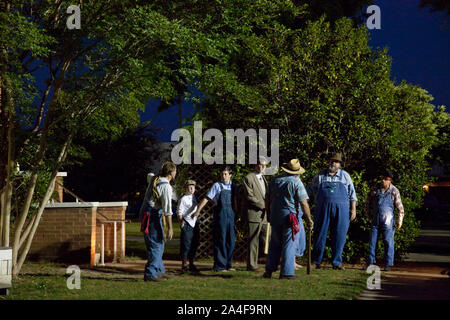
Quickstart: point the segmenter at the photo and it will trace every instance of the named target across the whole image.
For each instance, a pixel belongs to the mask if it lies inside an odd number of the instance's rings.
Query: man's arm
[[[350,221],[353,221],[356,217],[356,204],[357,200],[356,193],[353,182],[349,174],[347,172],[346,174],[346,178],[348,186],[347,185],[348,191],[348,195],[349,197],[351,214]]]
[[[313,225],[314,225],[313,221],[311,217],[309,205],[307,200],[302,200],[301,202],[300,200],[300,205],[304,214],[305,214],[307,218],[306,221],[309,228],[311,230],[313,229]]]
[[[402,225],[404,216],[404,208],[401,200],[400,193],[398,189],[397,188],[395,193],[393,193],[394,197],[394,202],[399,212],[398,223],[397,228],[400,229]]]
[[[172,219],[172,187],[168,184],[163,184],[160,191],[158,191],[161,195],[160,197],[163,214],[167,218],[168,224],[168,240],[171,240],[173,236]]]

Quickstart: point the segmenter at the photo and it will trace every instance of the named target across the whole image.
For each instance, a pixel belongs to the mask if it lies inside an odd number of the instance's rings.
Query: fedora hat
[[[333,153],[330,159],[330,161],[333,160],[338,161],[342,163],[342,158],[341,153]]]
[[[288,162],[289,163],[284,163],[281,167],[282,170],[288,173],[293,174],[302,174],[306,171],[305,170],[303,167],[302,168],[298,159],[293,159]]]

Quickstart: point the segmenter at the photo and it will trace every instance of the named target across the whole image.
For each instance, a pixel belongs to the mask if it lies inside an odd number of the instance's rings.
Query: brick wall
[[[106,203],[90,202],[92,203],[61,203],[49,204],[45,209],[38,227],[29,252],[28,259],[34,261],[54,261],[71,263],[76,264],[89,264],[93,265],[95,262],[95,253],[99,254],[101,250],[101,223],[110,220],[125,220],[126,202]],[[112,262],[114,257],[114,234],[113,223],[105,224],[105,262]],[[116,260],[122,260],[125,256],[124,242],[122,239],[122,225],[119,221],[117,224],[116,253]]]
[[[93,256],[92,243],[95,243],[95,225],[96,207],[93,206],[89,207],[63,208],[57,207],[45,209],[33,240],[28,257],[31,260],[48,261],[61,261],[82,264],[94,264]]]

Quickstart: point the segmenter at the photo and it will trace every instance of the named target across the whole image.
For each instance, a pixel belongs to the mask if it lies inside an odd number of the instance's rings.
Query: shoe
[[[150,281],[155,282],[161,282],[165,280],[166,279],[163,279],[160,277],[155,278],[144,276],[144,281],[146,282]]]
[[[280,274],[279,279],[294,280],[298,280],[299,278],[298,276],[292,275],[281,275]]]
[[[268,271],[264,272],[263,277],[264,278],[271,278],[272,277],[272,273],[270,272],[266,272]]]
[[[235,268],[231,268],[231,267],[226,270],[231,271],[236,271],[236,269]]]
[[[213,269],[214,272],[228,272],[228,270],[226,269]]]
[[[264,269],[260,268],[247,267],[247,271],[255,272],[256,271],[261,271]]]
[[[321,264],[316,264],[315,267],[315,269],[321,269],[321,267],[322,269]]]
[[[340,266],[333,266],[333,270],[345,270],[345,266],[344,268],[341,264]]]
[[[191,264],[189,267],[189,271],[192,272],[198,273],[199,271],[195,265]]]
[[[391,271],[391,267],[390,266],[386,266],[383,271],[387,271],[387,272]]]
[[[295,264],[294,266],[295,270],[299,270],[303,268],[303,266],[298,264]]]
[[[172,275],[164,274],[166,273],[162,274],[157,278],[168,279],[170,279],[174,277]]]

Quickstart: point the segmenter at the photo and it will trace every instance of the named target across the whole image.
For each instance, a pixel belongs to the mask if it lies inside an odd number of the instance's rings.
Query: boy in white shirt
[[[194,260],[199,241],[199,228],[197,224],[196,225],[197,217],[193,217],[193,215],[196,211],[198,202],[194,194],[195,190],[196,182],[192,180],[187,180],[185,184],[185,195],[180,199],[177,211],[178,218],[181,223],[180,248],[180,253],[182,261],[182,271],[198,272],[198,270],[194,264]],[[189,259],[189,267],[186,265]]]

